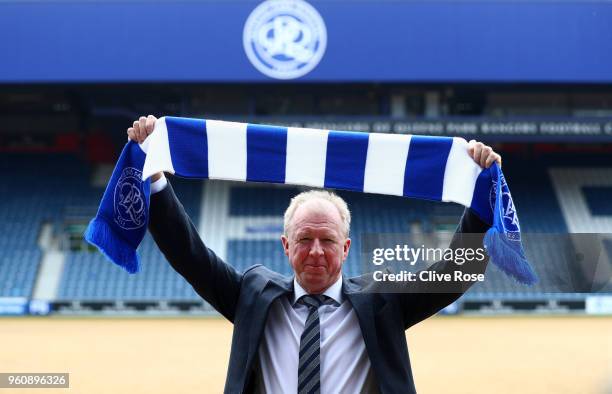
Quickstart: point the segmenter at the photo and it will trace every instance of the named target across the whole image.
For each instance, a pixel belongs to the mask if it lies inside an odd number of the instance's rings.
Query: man
[[[342,265],[348,255],[351,244],[349,236],[350,213],[345,202],[337,195],[324,191],[309,191],[293,198],[285,214],[284,233],[281,237],[282,246],[295,274],[293,278],[285,277],[258,264],[241,273],[224,262],[205,246],[163,174],[153,176],[149,229],[159,247],[175,270],[180,273],[207,302],[234,324],[231,354],[224,392],[311,393],[354,393],[361,392],[402,393],[415,392],[405,336],[406,329],[432,315],[458,298],[462,292],[430,293],[418,291],[392,293],[364,292],[364,278],[344,278],[341,274]],[[449,248],[482,247],[482,235],[489,227],[467,208]],[[485,168],[495,161],[501,164],[501,157],[483,144],[471,141],[469,151],[475,161]],[[156,117],[140,117],[128,130],[129,138],[140,143],[152,132]],[[429,269],[440,272],[456,269],[472,272],[485,272],[486,260],[478,264],[455,265],[453,261],[440,261]],[[481,233],[476,246],[465,239],[463,233]]]

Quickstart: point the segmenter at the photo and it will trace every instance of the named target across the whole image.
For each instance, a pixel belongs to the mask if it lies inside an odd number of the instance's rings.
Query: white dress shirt
[[[352,306],[342,293],[342,275],[338,280],[322,294],[335,300],[338,305],[323,305],[319,308],[320,328],[320,385],[322,394],[334,394],[373,393],[378,392],[357,317]],[[301,296],[308,294],[294,279],[294,292],[290,295],[280,297],[271,305],[259,348],[259,384],[258,391],[271,394],[296,393],[297,389],[300,340],[309,311],[307,306],[297,302]],[[168,182],[163,175],[160,179],[151,184],[151,194],[164,190]]]
[[[342,276],[328,289],[323,294],[335,300],[339,305],[323,305],[319,308],[320,328],[320,385],[322,394],[333,393],[369,393],[377,391],[365,345],[357,317],[352,306],[342,294]],[[297,302],[301,296],[308,294],[294,279],[294,293],[288,296],[282,296],[273,302],[271,306],[258,352],[263,386],[259,390],[268,393],[297,393],[300,340],[309,311],[307,306]]]
[[[165,188],[167,184],[167,180],[163,172],[161,178],[151,183],[150,188],[150,194],[154,194],[161,191]]]

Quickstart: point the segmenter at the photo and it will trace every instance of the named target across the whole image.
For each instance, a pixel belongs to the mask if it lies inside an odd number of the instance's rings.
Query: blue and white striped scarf
[[[162,117],[156,122],[154,131],[141,146],[131,141],[124,148],[103,196],[97,215],[91,222],[85,234],[86,240],[95,245],[111,260],[131,273],[139,271],[139,260],[136,251],[146,232],[150,192],[150,175],[162,171],[189,178],[279,183],[348,190],[458,203],[471,208],[483,221],[492,226],[485,236],[484,244],[494,264],[521,283],[532,284],[538,280],[527,260],[521,242],[519,222],[510,192],[500,168],[496,164],[484,170],[467,154],[467,142],[461,138],[331,131],[314,129],[291,128],[198,119],[171,117]]]

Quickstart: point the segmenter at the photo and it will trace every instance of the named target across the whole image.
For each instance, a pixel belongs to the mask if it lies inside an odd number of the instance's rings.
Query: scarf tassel
[[[99,249],[101,253],[111,261],[123,268],[129,273],[133,274],[140,271],[140,262],[136,249],[122,238],[105,219],[96,216],[89,224],[84,234],[85,240]]]

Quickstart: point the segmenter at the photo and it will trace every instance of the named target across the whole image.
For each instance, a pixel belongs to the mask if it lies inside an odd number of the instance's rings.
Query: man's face
[[[348,255],[351,240],[345,237],[340,214],[335,206],[327,200],[315,199],[306,202],[297,208],[288,229],[288,236],[283,235],[281,238],[285,252],[294,270],[298,283],[308,292],[312,294],[321,294],[337,280],[341,272],[342,265]]]

